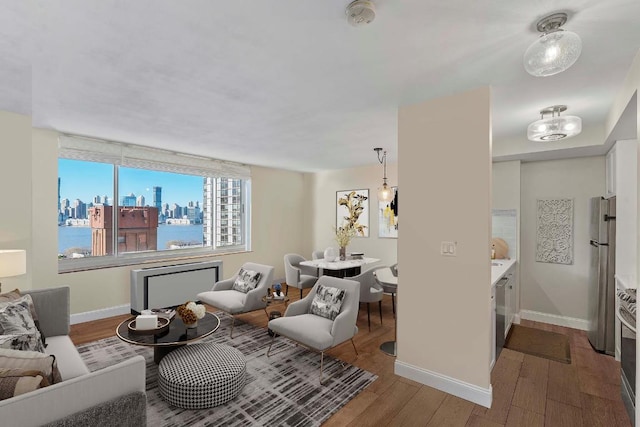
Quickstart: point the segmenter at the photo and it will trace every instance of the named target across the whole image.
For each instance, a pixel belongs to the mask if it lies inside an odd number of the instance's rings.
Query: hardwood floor
[[[359,331],[354,340],[360,354],[357,358],[350,343],[345,343],[328,352],[333,356],[339,358],[376,374],[379,378],[326,422],[325,426],[551,426],[631,426],[620,396],[619,364],[614,358],[594,352],[583,331],[524,320],[523,325],[561,333],[570,336],[572,364],[564,364],[504,349],[492,372],[493,406],[489,409],[393,374],[394,359],[379,350],[380,343],[393,339],[393,318],[390,297],[386,296],[383,302],[383,325],[381,325],[376,304],[371,306],[371,332],[367,327],[366,306],[362,306],[358,320]],[[125,315],[71,326],[71,338],[76,345],[115,335],[116,324],[129,317]],[[243,321],[262,327],[266,327],[267,319],[263,310],[239,316]],[[297,299],[295,289],[291,294],[292,301]]]

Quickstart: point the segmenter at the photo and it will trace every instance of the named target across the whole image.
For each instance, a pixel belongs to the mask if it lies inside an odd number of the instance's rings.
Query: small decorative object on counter
[[[334,248],[333,247],[329,247],[325,249],[324,254],[324,260],[328,262],[332,262],[336,260],[338,256],[337,257],[336,252]]]
[[[204,317],[206,310],[204,306],[188,300],[185,304],[179,306],[176,310],[177,314],[181,319],[187,328],[196,328],[198,320]]]

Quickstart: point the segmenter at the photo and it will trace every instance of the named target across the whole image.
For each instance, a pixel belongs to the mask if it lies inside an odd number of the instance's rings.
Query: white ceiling
[[[397,157],[397,107],[486,85],[493,86],[493,139],[526,138],[526,126],[538,117],[539,109],[556,104],[567,104],[569,114],[582,116],[584,128],[600,126],[640,45],[640,1],[636,0],[446,0],[374,0],[378,14],[371,25],[359,28],[348,26],[344,12],[349,0],[198,1],[150,0],[35,0],[4,3],[0,21],[0,52],[4,61],[0,72],[0,109],[32,115],[34,126],[102,138],[148,145],[229,160],[303,171],[334,169],[377,163],[373,147],[386,147],[391,162]],[[565,28],[579,34],[583,42],[582,55],[571,69],[555,76],[539,79],[526,74],[522,64],[523,51],[540,35],[534,28],[538,18],[560,10],[570,14]]]

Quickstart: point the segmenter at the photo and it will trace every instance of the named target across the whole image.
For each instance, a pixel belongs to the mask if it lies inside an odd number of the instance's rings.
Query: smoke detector
[[[357,0],[349,4],[346,9],[346,13],[348,22],[353,26],[363,26],[368,24],[372,22],[375,18],[375,6],[371,1]]]

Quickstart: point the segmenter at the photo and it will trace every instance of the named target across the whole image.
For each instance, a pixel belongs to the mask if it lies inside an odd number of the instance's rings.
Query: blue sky
[[[202,177],[176,174],[121,167],[119,173],[120,196],[133,193],[137,196],[142,195],[146,198],[145,204],[151,205],[153,201],[152,187],[157,186],[162,187],[162,203],[176,203],[181,206],[186,206],[189,201],[202,201]],[[113,197],[113,166],[108,164],[59,159],[58,175],[61,179],[60,198],[73,201],[77,198],[86,203],[91,202],[96,195]]]

